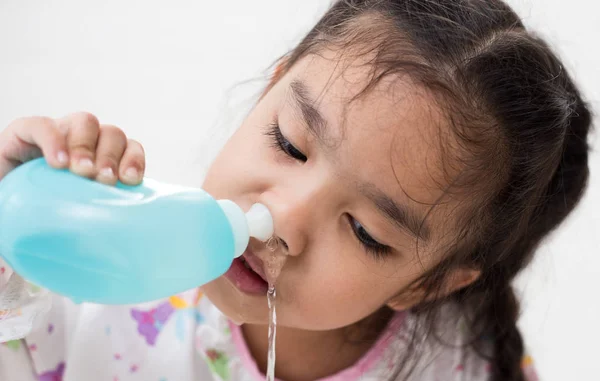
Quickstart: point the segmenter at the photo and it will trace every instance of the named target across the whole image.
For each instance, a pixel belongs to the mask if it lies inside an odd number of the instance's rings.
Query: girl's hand
[[[33,117],[17,119],[0,132],[0,180],[18,165],[43,155],[50,166],[57,168],[68,168],[75,173],[112,186],[117,180],[130,185],[135,185],[141,182],[145,168],[145,157],[143,147],[136,141],[127,138],[124,132],[116,126],[100,124],[94,115],[87,113],[75,113],[61,119],[54,119],[43,117]]]

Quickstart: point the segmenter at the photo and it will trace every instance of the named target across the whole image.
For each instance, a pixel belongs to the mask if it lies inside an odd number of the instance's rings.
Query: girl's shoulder
[[[420,353],[408,362],[406,371],[411,373],[408,380],[435,380],[440,379],[449,380],[486,381],[490,379],[492,372],[492,364],[490,360],[493,356],[494,344],[492,337],[485,338],[476,350],[470,345],[472,339],[466,319],[455,306],[447,305],[440,310],[438,322],[432,329],[428,329],[417,315],[408,313],[403,327],[395,344],[395,353]],[[525,353],[521,365],[527,381],[538,381],[539,379],[535,370],[532,357]]]

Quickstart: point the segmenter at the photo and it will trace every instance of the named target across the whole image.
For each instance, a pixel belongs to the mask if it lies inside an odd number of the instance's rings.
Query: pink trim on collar
[[[404,321],[406,313],[400,312],[394,316],[376,342],[354,365],[339,372],[331,376],[323,378],[317,381],[353,381],[357,380],[373,367],[382,356],[384,352],[388,347],[393,337]],[[246,345],[241,328],[229,321],[233,341],[242,361],[244,367],[256,381],[264,381],[265,377],[259,370]]]

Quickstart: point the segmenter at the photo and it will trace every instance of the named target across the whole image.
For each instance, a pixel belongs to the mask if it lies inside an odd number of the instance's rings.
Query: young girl
[[[570,77],[550,48],[525,28],[515,13],[500,0],[346,0],[336,2],[296,48],[282,58],[260,100],[211,166],[203,187],[215,197],[231,199],[245,207],[261,201],[273,212],[278,249],[289,256],[277,283],[278,307],[277,378],[287,381],[322,380],[536,380],[516,324],[519,309],[510,281],[529,262],[539,242],[565,219],[582,195],[588,176],[588,133],[591,115]],[[224,276],[200,289],[141,306],[75,305],[55,295],[51,309],[25,339],[0,346],[0,380],[124,381],[261,380],[267,364],[267,299],[261,259],[265,244],[252,240],[248,253]],[[143,149],[116,127],[100,125],[94,116],[78,113],[62,119],[22,118],[4,130],[0,139],[0,177],[26,160],[43,154],[51,164],[109,184],[141,182],[144,166]],[[1,273],[7,278],[11,271],[4,266]]]

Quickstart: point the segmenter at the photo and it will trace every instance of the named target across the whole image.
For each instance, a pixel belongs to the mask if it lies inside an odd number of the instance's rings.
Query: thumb
[[[26,118],[17,120],[7,127],[5,131],[0,135],[0,179],[20,164],[41,156],[43,155],[51,166],[58,168],[63,168],[67,166],[68,162],[68,155],[66,147],[66,137],[57,129],[53,120],[48,118]]]

